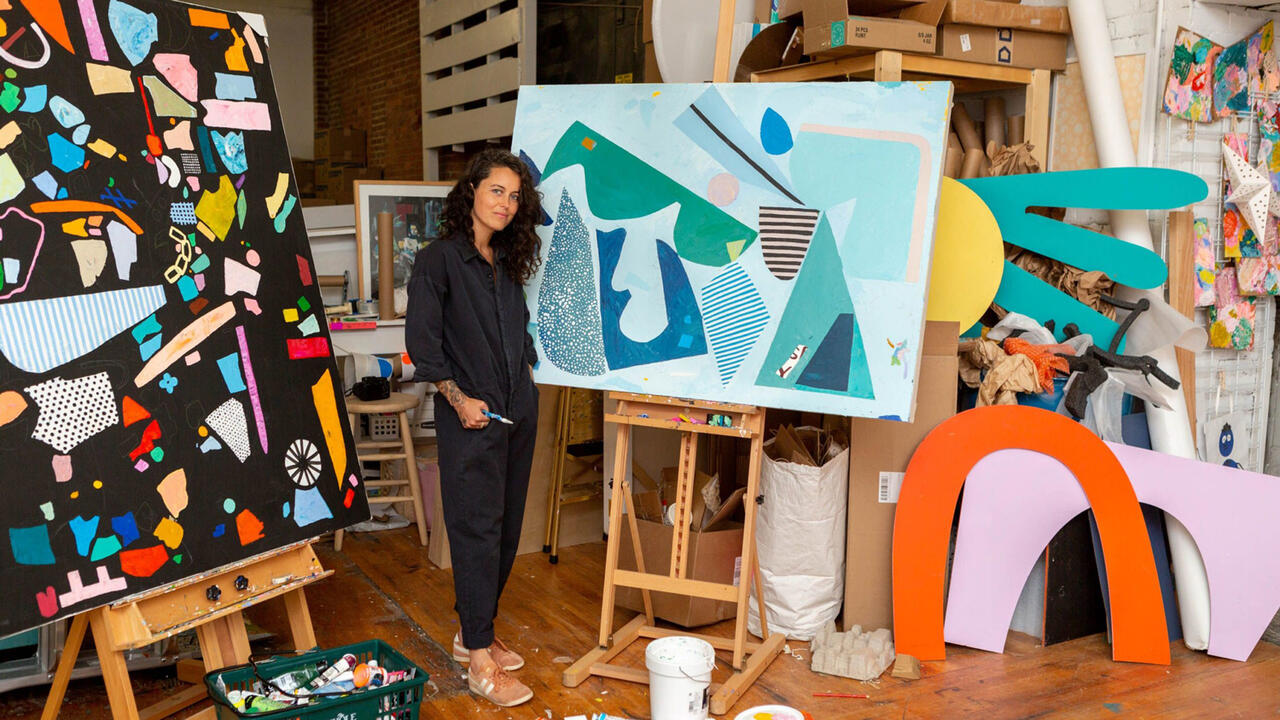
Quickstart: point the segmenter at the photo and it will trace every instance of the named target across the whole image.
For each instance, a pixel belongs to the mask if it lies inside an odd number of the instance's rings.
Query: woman
[[[418,252],[410,279],[405,342],[415,368],[414,381],[434,382],[442,504],[450,545],[460,634],[453,639],[453,659],[470,663],[469,684],[471,691],[505,708],[530,700],[532,691],[509,674],[525,662],[493,634],[499,599],[512,566],[519,540],[535,440],[539,397],[531,375],[537,357],[527,328],[529,317],[522,288],[539,266],[541,242],[534,230],[541,217],[541,198],[524,163],[508,152],[489,148],[474,156],[446,199],[440,238]]]

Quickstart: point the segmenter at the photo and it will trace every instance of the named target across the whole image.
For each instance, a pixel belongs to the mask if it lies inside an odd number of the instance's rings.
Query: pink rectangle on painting
[[[315,337],[317,338],[287,339],[289,358],[294,359],[302,359],[328,356],[330,352],[327,338],[323,337]]]
[[[271,120],[268,106],[263,102],[212,100],[200,101],[207,111],[204,120],[206,126],[249,130],[271,130]]]
[[[1195,283],[1195,306],[1210,306],[1214,304],[1215,297],[1214,286],[1216,265],[1211,235],[1207,218],[1195,218],[1194,223],[1194,261]]]

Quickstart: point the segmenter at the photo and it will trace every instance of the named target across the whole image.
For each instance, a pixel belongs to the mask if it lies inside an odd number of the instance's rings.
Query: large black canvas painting
[[[0,3],[0,401],[0,582],[9,600],[0,618],[2,636],[365,519],[369,512],[360,480],[268,63],[269,47],[260,17],[154,0],[14,0]]]

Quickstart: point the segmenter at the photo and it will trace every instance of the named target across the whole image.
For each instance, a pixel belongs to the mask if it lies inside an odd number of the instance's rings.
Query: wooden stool
[[[418,406],[420,400],[412,394],[393,392],[386,399],[367,401],[348,396],[346,404],[360,462],[377,460],[382,462],[383,471],[378,480],[363,481],[367,488],[409,486],[409,495],[368,496],[369,505],[411,501],[421,545],[426,546],[428,541],[426,522],[412,436],[407,413]],[[398,415],[399,440],[379,440],[368,437],[360,438],[357,415],[392,414]],[[387,460],[403,459],[406,467],[406,478],[390,479],[385,471]],[[335,534],[335,550],[341,550],[344,531],[339,529]],[[365,449],[376,450],[371,453],[364,453]]]

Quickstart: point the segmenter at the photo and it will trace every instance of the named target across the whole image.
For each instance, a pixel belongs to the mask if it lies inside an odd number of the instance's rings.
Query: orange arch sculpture
[[[1148,536],[1135,492],[1122,465],[1107,446],[1085,427],[1062,415],[1045,410],[1018,406],[991,406],[965,411],[939,425],[921,443],[908,465],[896,512],[893,542],[893,582],[894,632],[897,651],[924,660],[944,660],[944,584],[951,525],[961,488],[970,470],[983,457],[998,450],[1021,449],[1042,453],[1061,462],[1079,482],[1095,514],[1108,575],[1113,637],[1113,660],[1169,665],[1170,652],[1162,598]]]

